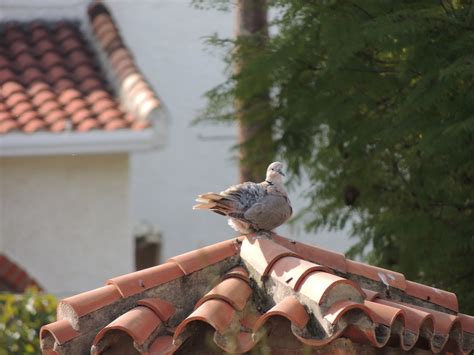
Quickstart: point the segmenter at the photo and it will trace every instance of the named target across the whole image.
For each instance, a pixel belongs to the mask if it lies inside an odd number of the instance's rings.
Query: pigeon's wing
[[[220,214],[236,218],[243,219],[245,212],[261,199],[267,194],[265,187],[260,184],[258,184],[251,182],[244,183],[232,186],[218,194],[214,193],[200,194],[197,200],[198,204],[193,207],[196,209],[209,209]]]
[[[219,194],[229,201],[232,201],[233,211],[234,217],[240,217],[235,214],[243,214],[254,205],[263,198],[267,195],[266,189],[260,184],[255,183],[251,182],[247,182],[232,186],[225,190]]]
[[[289,199],[285,196],[280,194],[268,194],[247,210],[244,215],[244,219],[248,221],[257,229],[271,230],[281,225],[291,217],[292,209]]]

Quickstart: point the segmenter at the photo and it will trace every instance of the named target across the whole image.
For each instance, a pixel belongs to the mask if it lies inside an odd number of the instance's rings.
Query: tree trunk
[[[237,59],[235,65],[235,71],[237,78],[237,85],[235,106],[237,114],[239,151],[240,181],[261,181],[265,176],[266,169],[273,157],[272,125],[269,92],[268,88],[264,88],[249,95],[246,87],[252,86],[252,78],[246,72],[251,60],[261,51],[265,49],[268,39],[267,14],[267,5],[266,0],[237,0],[236,34],[239,44],[236,49]]]

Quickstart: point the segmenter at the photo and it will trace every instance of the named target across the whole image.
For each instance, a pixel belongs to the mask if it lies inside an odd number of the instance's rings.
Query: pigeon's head
[[[279,162],[272,162],[267,169],[266,177],[266,181],[268,182],[275,183],[281,183],[282,181],[282,177],[286,175],[283,172],[283,164]]]

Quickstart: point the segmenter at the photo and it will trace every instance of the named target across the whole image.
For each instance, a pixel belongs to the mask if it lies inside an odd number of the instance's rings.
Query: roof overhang
[[[161,139],[154,128],[149,128],[141,131],[121,130],[110,132],[102,131],[53,133],[47,132],[37,132],[33,134],[17,133],[11,133],[1,136],[0,134],[0,157],[30,156],[53,155],[71,155],[125,153],[138,151],[151,150],[161,148],[164,144],[163,139]]]

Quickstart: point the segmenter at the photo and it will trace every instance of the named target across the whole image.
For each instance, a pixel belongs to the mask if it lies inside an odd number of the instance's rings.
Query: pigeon
[[[256,232],[269,232],[286,222],[292,216],[292,207],[286,191],[283,184],[283,164],[279,162],[274,162],[269,165],[266,174],[266,180],[260,183],[246,182],[232,186],[225,190],[219,193],[212,192],[199,195],[196,200],[197,204],[192,209],[207,209],[221,215],[229,217],[229,225],[236,231],[244,234],[248,234]]]

